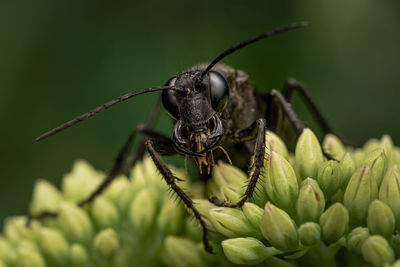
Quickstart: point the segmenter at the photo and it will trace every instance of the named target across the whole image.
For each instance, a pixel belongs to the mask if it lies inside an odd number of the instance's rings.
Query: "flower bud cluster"
[[[169,189],[148,156],[134,167],[128,177],[120,176],[99,196],[90,204],[83,208],[73,204],[82,200],[94,190],[104,178],[104,174],[95,170],[87,163],[81,160],[75,163],[71,172],[64,176],[61,190],[43,180],[37,181],[29,211],[36,214],[44,210],[58,212],[58,217],[31,222],[30,228],[26,226],[26,217],[15,217],[5,220],[3,232],[0,236],[0,266],[183,266],[230,266],[239,265],[298,266],[400,266],[400,226],[400,149],[394,146],[389,136],[370,140],[360,149],[347,148],[335,135],[327,135],[321,145],[311,129],[305,129],[297,141],[294,153],[290,153],[285,144],[275,133],[268,132],[266,137],[265,164],[253,195],[241,208],[216,207],[205,198],[210,194],[216,195],[219,199],[235,203],[243,197],[250,175],[233,166],[220,162],[213,168],[212,177],[205,187],[190,183],[185,172],[176,168],[172,171],[183,181],[176,181],[188,194],[194,197],[194,205],[202,215],[208,229],[208,238],[215,251],[212,256],[203,249],[201,228],[182,204]],[[325,157],[323,151],[330,155],[331,159]]]

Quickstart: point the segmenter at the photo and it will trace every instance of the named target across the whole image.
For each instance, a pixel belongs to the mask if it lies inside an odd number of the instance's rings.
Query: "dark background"
[[[34,138],[45,131],[108,100],[130,91],[163,84],[171,76],[195,64],[213,59],[216,55],[235,43],[279,25],[301,20],[311,21],[310,27],[262,41],[230,56],[225,62],[246,71],[261,90],[280,88],[288,77],[293,76],[305,82],[312,95],[336,129],[351,140],[360,144],[369,138],[388,133],[400,144],[400,126],[398,118],[400,95],[399,71],[400,67],[400,2],[395,0],[387,1],[342,0],[330,1],[255,1],[171,1],[149,0],[124,2],[120,1],[53,1],[49,0],[23,1],[1,0],[0,5],[0,172],[0,222],[6,216],[26,213],[34,182],[37,178],[45,178],[58,185],[63,174],[68,171],[76,158],[86,158],[98,169],[107,169],[131,129],[145,118],[156,98],[156,94],[144,95],[119,105],[79,125],[40,143],[35,143]],[[165,111],[158,123],[158,128],[170,135],[170,125]],[[298,100],[294,105],[308,125],[314,126]]]

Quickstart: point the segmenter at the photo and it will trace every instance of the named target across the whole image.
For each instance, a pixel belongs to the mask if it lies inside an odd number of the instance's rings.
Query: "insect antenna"
[[[36,141],[40,141],[48,137],[58,133],[82,121],[87,119],[108,108],[116,104],[124,101],[141,94],[169,89],[170,90],[181,90],[177,88],[170,86],[160,86],[158,87],[154,87],[128,93],[112,100],[101,105],[88,112],[81,115],[55,128],[43,134],[35,139]]]
[[[298,22],[286,25],[274,29],[268,32],[263,33],[257,36],[255,36],[249,39],[239,43],[230,48],[226,50],[214,59],[201,74],[201,79],[203,79],[206,74],[220,61],[227,56],[240,49],[246,46],[263,39],[266,38],[270,37],[274,35],[299,28],[302,28],[308,26],[309,22]]]

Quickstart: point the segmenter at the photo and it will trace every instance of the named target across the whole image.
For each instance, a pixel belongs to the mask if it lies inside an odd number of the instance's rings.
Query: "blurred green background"
[[[131,129],[137,124],[144,121],[157,96],[153,94],[144,95],[114,107],[110,110],[43,142],[35,143],[34,138],[45,131],[108,100],[130,91],[163,84],[171,76],[195,64],[211,60],[220,52],[239,41],[279,25],[301,20],[311,21],[311,27],[275,37],[253,45],[227,58],[225,62],[246,71],[261,90],[280,88],[288,77],[293,76],[305,82],[314,98],[337,130],[352,141],[360,144],[371,137],[377,137],[389,132],[396,143],[400,145],[400,124],[398,119],[400,95],[400,2],[395,0],[381,1],[347,0],[325,1],[316,0],[308,1],[166,1],[154,0],[132,1],[52,1],[48,0],[24,1],[1,0],[0,5],[0,142],[1,146],[0,167],[0,221],[7,216],[26,213],[35,179],[45,178],[58,185],[63,174],[68,171],[76,158],[86,158],[98,169],[107,169]],[[164,111],[157,127],[170,135],[170,121]],[[298,100],[294,105],[306,123],[312,127],[312,121]]]

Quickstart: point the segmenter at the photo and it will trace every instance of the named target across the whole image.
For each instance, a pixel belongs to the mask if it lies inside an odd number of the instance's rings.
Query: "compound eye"
[[[163,90],[162,93],[162,103],[164,107],[172,118],[177,119],[179,116],[179,111],[177,102],[176,91],[172,90]],[[165,85],[168,86],[172,86],[175,84],[176,78],[175,76],[167,81]]]
[[[210,71],[209,74],[210,86],[210,90],[211,102],[212,106],[215,111],[220,112],[224,109],[228,101],[229,95],[229,86],[227,82],[223,76],[219,73],[214,71]]]

